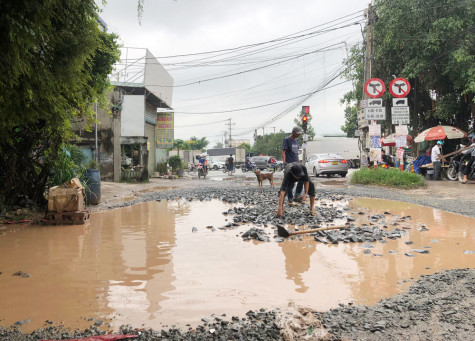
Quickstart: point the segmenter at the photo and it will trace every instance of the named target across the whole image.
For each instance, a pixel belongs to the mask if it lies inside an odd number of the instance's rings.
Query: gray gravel
[[[324,189],[316,187],[317,194],[326,193],[329,195],[341,195],[357,197],[379,198],[406,202],[439,209],[446,211],[473,217],[475,218],[475,197],[445,198],[438,198],[424,194],[416,194],[410,191],[393,190],[386,187],[353,185],[346,188],[340,186],[332,188],[328,186]],[[137,196],[135,201],[129,202],[118,202],[102,203],[94,210],[100,210],[128,206],[145,201],[150,201],[158,199],[173,199],[181,197],[194,198],[198,200],[208,200],[206,193],[212,192],[213,198],[233,197],[229,202],[261,203],[259,193],[270,191],[275,191],[277,197],[278,188],[274,189],[267,187],[260,189],[256,187],[245,187],[238,183],[237,184],[223,181],[207,182],[200,187],[178,189],[169,191],[146,193],[140,196]],[[238,197],[239,194],[245,197]]]
[[[347,304],[325,312],[314,312],[315,316],[330,333],[324,339],[312,338],[312,340],[439,340],[475,340],[475,311],[473,307],[475,303],[475,270],[457,269],[420,277],[409,289],[408,292],[380,301],[373,306]],[[165,330],[137,329],[127,325],[120,328],[120,333],[137,335],[137,340],[282,340],[281,331],[278,321],[281,311],[261,309],[257,311],[250,311],[242,318],[222,315],[203,318],[200,326],[183,330],[172,328]],[[9,328],[0,327],[0,339],[4,341],[23,341],[47,339],[63,339],[85,337],[104,334],[96,325],[84,330],[71,330],[50,325],[46,322],[45,327],[28,334],[23,334],[16,325]],[[309,337],[314,331],[313,326],[307,326]]]

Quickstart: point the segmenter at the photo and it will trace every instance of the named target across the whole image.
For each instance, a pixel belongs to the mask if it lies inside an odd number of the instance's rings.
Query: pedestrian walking
[[[232,175],[232,173],[234,169],[234,160],[232,156],[232,154],[230,154],[230,155],[227,159],[227,165],[228,171],[228,175]]]
[[[283,140],[282,147],[282,158],[284,170],[285,170],[287,164],[294,163],[294,162],[299,163],[299,146],[298,137],[303,133],[303,129],[299,126],[295,126],[292,130],[291,135],[287,137]],[[287,193],[289,204],[293,204],[293,189],[295,182],[293,182],[291,187],[289,187]],[[300,194],[302,190],[301,186],[297,185],[297,190],[296,195]]]

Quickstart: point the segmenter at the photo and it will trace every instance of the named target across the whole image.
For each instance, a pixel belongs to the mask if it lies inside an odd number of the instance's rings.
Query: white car
[[[208,164],[208,168],[211,169],[216,170],[221,169],[225,167],[225,163],[221,161],[214,160],[210,160]]]
[[[317,177],[321,175],[326,175],[329,177],[334,174],[337,174],[343,177],[347,176],[348,170],[348,161],[337,154],[331,153],[325,154],[315,154],[310,156],[305,164],[307,171]]]

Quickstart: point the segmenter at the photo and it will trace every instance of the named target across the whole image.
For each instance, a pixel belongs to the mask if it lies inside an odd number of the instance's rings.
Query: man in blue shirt
[[[282,147],[282,160],[284,164],[289,163],[295,162],[299,162],[299,154],[298,156],[299,148],[298,138],[303,132],[302,127],[295,126],[292,130],[291,135],[287,137],[283,140]]]
[[[301,198],[303,202],[308,194],[310,198],[310,214],[315,215],[314,209],[315,195],[315,187],[312,181],[310,181],[307,170],[305,166],[298,163],[297,161],[293,163],[287,165],[284,171],[284,177],[281,186],[279,194],[279,201],[277,213],[277,217],[281,217],[283,213],[284,209],[284,201],[286,193],[293,188],[295,182],[301,183],[301,186],[305,188],[305,191]]]
[[[282,147],[282,159],[284,167],[288,164],[296,162],[299,163],[299,148],[298,137],[303,133],[303,129],[299,126],[295,126],[292,130],[291,135],[287,137],[283,140]],[[287,192],[289,204],[293,204],[293,191],[294,183],[292,183],[292,186],[288,188],[288,192]],[[302,191],[303,183],[298,181],[296,192],[297,197]]]

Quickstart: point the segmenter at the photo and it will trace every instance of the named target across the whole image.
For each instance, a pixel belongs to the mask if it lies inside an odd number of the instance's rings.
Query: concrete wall
[[[173,79],[167,71],[163,67],[148,49],[146,51],[146,58],[145,69],[144,82],[145,88],[154,94],[167,104],[170,108],[172,106],[173,84],[174,83]]]
[[[122,104],[121,117],[121,137],[145,136],[145,97],[142,95],[124,95],[123,97],[124,99]]]

